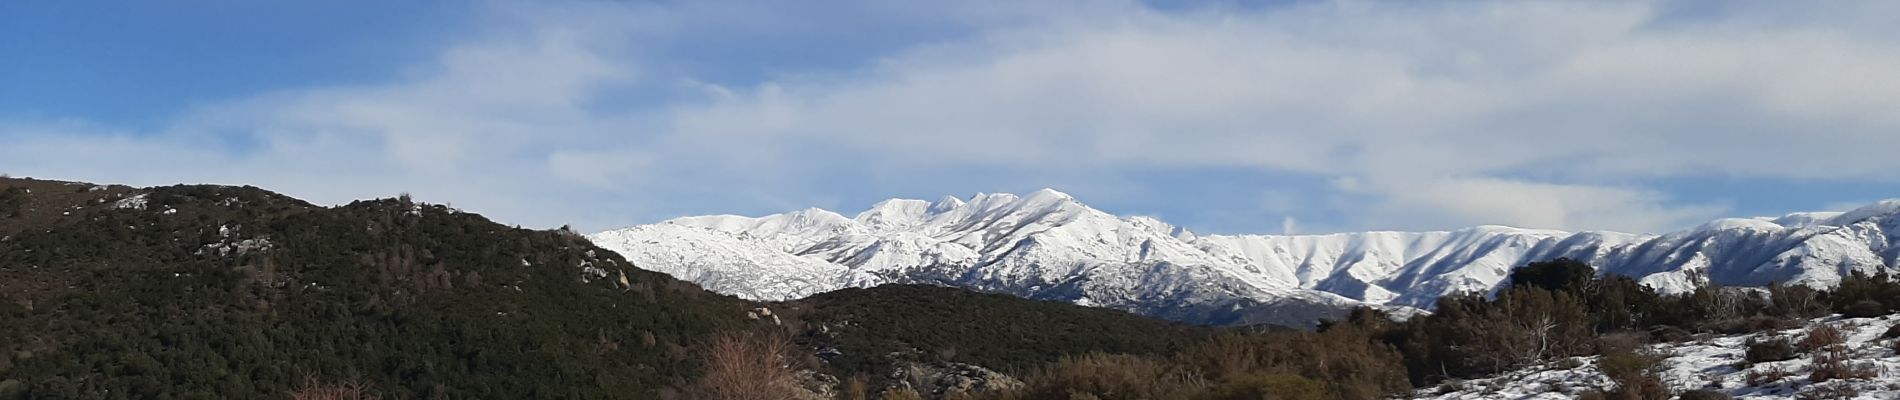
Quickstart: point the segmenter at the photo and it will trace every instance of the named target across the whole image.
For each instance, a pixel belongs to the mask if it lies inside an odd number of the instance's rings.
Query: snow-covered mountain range
[[[1703,281],[1744,287],[1781,282],[1828,286],[1849,272],[1891,269],[1900,253],[1900,199],[1880,202],[1846,213],[1799,213],[1777,218],[1725,219],[1665,235],[1537,230],[1489,226],[1434,232],[1371,232],[1318,235],[1198,235],[1150,217],[1122,217],[1094,209],[1063,193],[1046,189],[1025,195],[979,194],[968,199],[887,200],[851,217],[817,208],[761,217],[721,216],[689,217],[588,235],[596,244],[619,252],[637,265],[698,283],[711,290],[757,300],[786,300],[837,289],[891,283],[927,283],[1121,309],[1163,318],[1210,324],[1271,323],[1299,325],[1354,305],[1374,305],[1396,310],[1427,308],[1440,296],[1459,292],[1492,290],[1504,281],[1511,267],[1562,257],[1574,258],[1670,292],[1686,291]]]

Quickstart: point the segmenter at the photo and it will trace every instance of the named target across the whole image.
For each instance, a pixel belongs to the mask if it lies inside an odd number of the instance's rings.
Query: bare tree
[[[381,398],[374,393],[370,384],[362,380],[353,378],[339,382],[321,383],[313,376],[308,376],[301,387],[289,394],[293,400],[377,400]]]

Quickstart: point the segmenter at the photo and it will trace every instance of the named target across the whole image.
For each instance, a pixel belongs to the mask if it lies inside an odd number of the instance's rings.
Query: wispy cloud
[[[729,38],[771,36],[775,30],[841,38],[825,25],[719,2],[665,7],[608,3],[494,3],[492,30],[472,33],[402,79],[381,84],[290,90],[206,105],[153,132],[132,132],[88,122],[33,120],[0,125],[0,166],[22,173],[139,183],[210,181],[264,184],[327,202],[407,191],[528,224],[578,223],[593,229],[657,218],[689,201],[744,207],[834,201],[839,190],[918,191],[921,177],[996,185],[1113,186],[1130,170],[1218,168],[1311,176],[1337,184],[1268,189],[1272,211],[1343,228],[1441,228],[1485,223],[1547,228],[1658,231],[1724,213],[1726,204],[1686,203],[1645,179],[1701,176],[1885,180],[1900,163],[1887,149],[1900,148],[1900,75],[1900,36],[1876,23],[1846,23],[1858,10],[1886,5],[1836,3],[1833,13],[1791,13],[1772,2],[1693,10],[1669,3],[1606,2],[1308,3],[1256,10],[1217,8],[1159,11],[1131,3],[904,5],[876,2],[831,5],[838,15],[876,15],[931,28],[906,42],[857,43],[866,54],[746,77],[708,76],[690,51],[776,51]],[[725,49],[694,49],[694,43],[724,41]]]

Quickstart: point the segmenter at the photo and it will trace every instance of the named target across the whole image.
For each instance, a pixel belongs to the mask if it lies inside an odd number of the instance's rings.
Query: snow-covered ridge
[[[1091,208],[1069,195],[1046,188],[1026,195],[986,194],[933,201],[897,199],[880,202],[852,217],[817,208],[759,217],[725,216],[688,217],[589,235],[600,246],[618,251],[640,266],[697,282],[713,290],[761,300],[783,300],[849,287],[901,282],[938,284],[1109,307],[1195,322],[1283,322],[1291,314],[1248,311],[1263,304],[1310,310],[1364,304],[1398,307],[1429,307],[1437,297],[1458,292],[1491,290],[1505,280],[1511,267],[1561,257],[1580,259],[1668,291],[1684,291],[1705,280],[1746,287],[1784,281],[1828,286],[1849,272],[1888,269],[1900,253],[1900,201],[1882,202],[1844,213],[1798,213],[1776,218],[1726,219],[1663,235],[1539,230],[1486,226],[1439,232],[1371,232],[1316,235],[1198,235],[1151,217],[1121,217]]]

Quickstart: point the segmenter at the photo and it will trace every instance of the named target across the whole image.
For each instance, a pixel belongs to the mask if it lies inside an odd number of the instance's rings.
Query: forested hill
[[[923,285],[885,285],[871,288],[851,288],[816,295],[803,299],[775,304],[776,311],[799,324],[793,330],[807,347],[838,352],[828,360],[834,372],[844,376],[879,373],[893,361],[968,363],[1019,375],[1065,356],[1095,352],[1148,355],[1169,354],[1224,331],[1238,331],[1164,321],[1115,310],[1081,306],[1059,302],[1027,300],[1009,295],[970,292],[962,289]]]
[[[739,325],[751,303],[701,290],[698,286],[632,267],[623,259],[568,231],[536,231],[505,226],[446,207],[393,198],[325,208],[253,187],[185,186],[142,188],[0,177],[0,345],[0,398],[286,398],[300,390],[369,386],[386,398],[648,398],[697,370],[690,345],[716,331]]]

